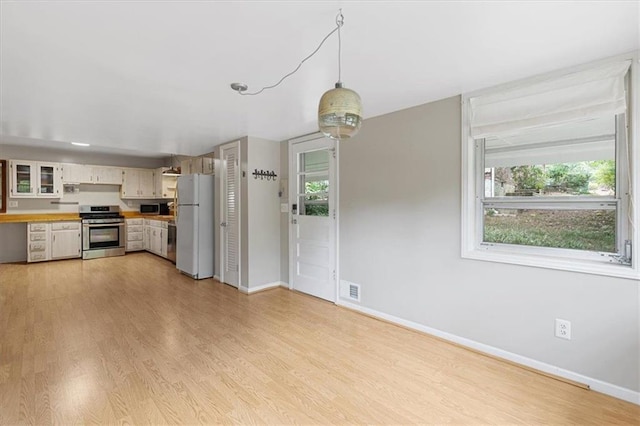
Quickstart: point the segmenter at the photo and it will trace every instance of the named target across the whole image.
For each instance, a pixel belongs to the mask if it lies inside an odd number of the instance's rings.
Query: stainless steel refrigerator
[[[177,231],[177,241],[176,266],[178,270],[196,279],[213,278],[214,267],[214,177],[210,175],[193,174],[179,176],[177,180],[177,215],[176,219]]]

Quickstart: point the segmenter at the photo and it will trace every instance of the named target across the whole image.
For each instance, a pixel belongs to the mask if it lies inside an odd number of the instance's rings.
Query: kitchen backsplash
[[[158,200],[148,199],[122,200],[120,197],[120,185],[102,185],[82,184],[74,186],[79,190],[73,193],[65,192],[62,198],[58,199],[9,198],[7,212],[9,214],[63,213],[78,212],[79,205],[116,205],[120,207],[122,211],[139,211],[139,205],[152,202],[158,202]],[[14,202],[18,203],[18,207],[12,207]],[[171,200],[161,200],[164,202]]]

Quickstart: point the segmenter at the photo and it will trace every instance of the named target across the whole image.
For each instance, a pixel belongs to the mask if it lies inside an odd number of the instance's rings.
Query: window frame
[[[636,190],[639,186],[638,169],[640,165],[635,147],[638,134],[635,112],[638,104],[638,51],[565,70],[558,71],[462,95],[462,208],[461,257],[470,259],[490,261],[629,278],[640,279],[637,244],[640,240],[639,206],[630,211],[634,204]],[[474,97],[499,92],[524,83],[532,84],[543,79],[588,69],[595,66],[625,59],[632,59],[627,81],[628,105],[624,120],[616,119],[616,135],[622,135],[624,140],[616,140],[616,197],[594,197],[582,196],[578,199],[534,199],[522,197],[485,200],[484,139],[474,140],[470,134],[469,100]],[[616,221],[616,248],[624,251],[624,239],[630,239],[633,247],[630,266],[621,264],[611,254],[592,251],[498,243],[483,243],[484,207],[493,205],[505,208],[566,207],[570,205],[592,208],[602,205],[609,206],[613,204],[617,210]],[[627,182],[617,178],[626,174],[630,177]],[[636,224],[635,228],[629,227],[629,222]],[[626,148],[626,153],[618,147]]]

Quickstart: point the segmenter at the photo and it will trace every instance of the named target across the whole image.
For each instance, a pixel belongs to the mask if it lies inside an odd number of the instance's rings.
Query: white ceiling
[[[497,84],[638,49],[640,12],[638,1],[574,2],[481,2],[426,2],[286,1],[272,2],[62,1],[34,2],[1,0],[0,27],[1,80],[0,105],[0,143],[68,147],[71,141],[90,143],[96,151],[136,150],[152,156],[171,154],[196,155],[212,151],[214,146],[247,135],[279,141],[316,131],[317,100],[337,81],[337,39],[334,35],[311,60],[280,86],[257,96],[241,96],[229,89],[230,82],[245,82],[251,91],[274,83],[296,66],[335,25],[335,16],[340,6],[344,13],[342,78],[346,86],[357,91],[363,99],[364,119]]]

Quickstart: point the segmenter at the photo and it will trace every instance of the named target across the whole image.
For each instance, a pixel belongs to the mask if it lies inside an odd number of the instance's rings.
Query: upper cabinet
[[[60,198],[62,194],[62,181],[60,167],[59,163],[52,163],[28,161],[16,160],[10,160],[10,171],[11,175],[10,186],[10,197],[15,197],[34,198],[38,197],[53,198]]]
[[[211,157],[202,156],[200,157],[194,157],[181,161],[181,174],[214,174],[214,159]]]
[[[156,198],[155,189],[154,170],[150,169],[142,169],[124,168],[122,175],[122,179],[121,198],[143,198],[145,199]]]
[[[86,165],[65,163],[61,165],[62,171],[62,182],[66,184],[100,184],[121,185],[123,177],[123,168],[104,166],[90,166]]]
[[[123,185],[123,169],[115,167],[93,166],[91,168],[91,173],[92,183],[101,184]]]
[[[63,184],[72,184],[89,183],[91,179],[91,167],[80,164],[63,163],[61,164],[62,176],[62,180]]]
[[[169,168],[163,167],[156,169],[155,174],[155,186],[156,198],[170,199],[174,199],[176,190],[177,180],[177,176],[173,175],[167,175],[162,173]]]

